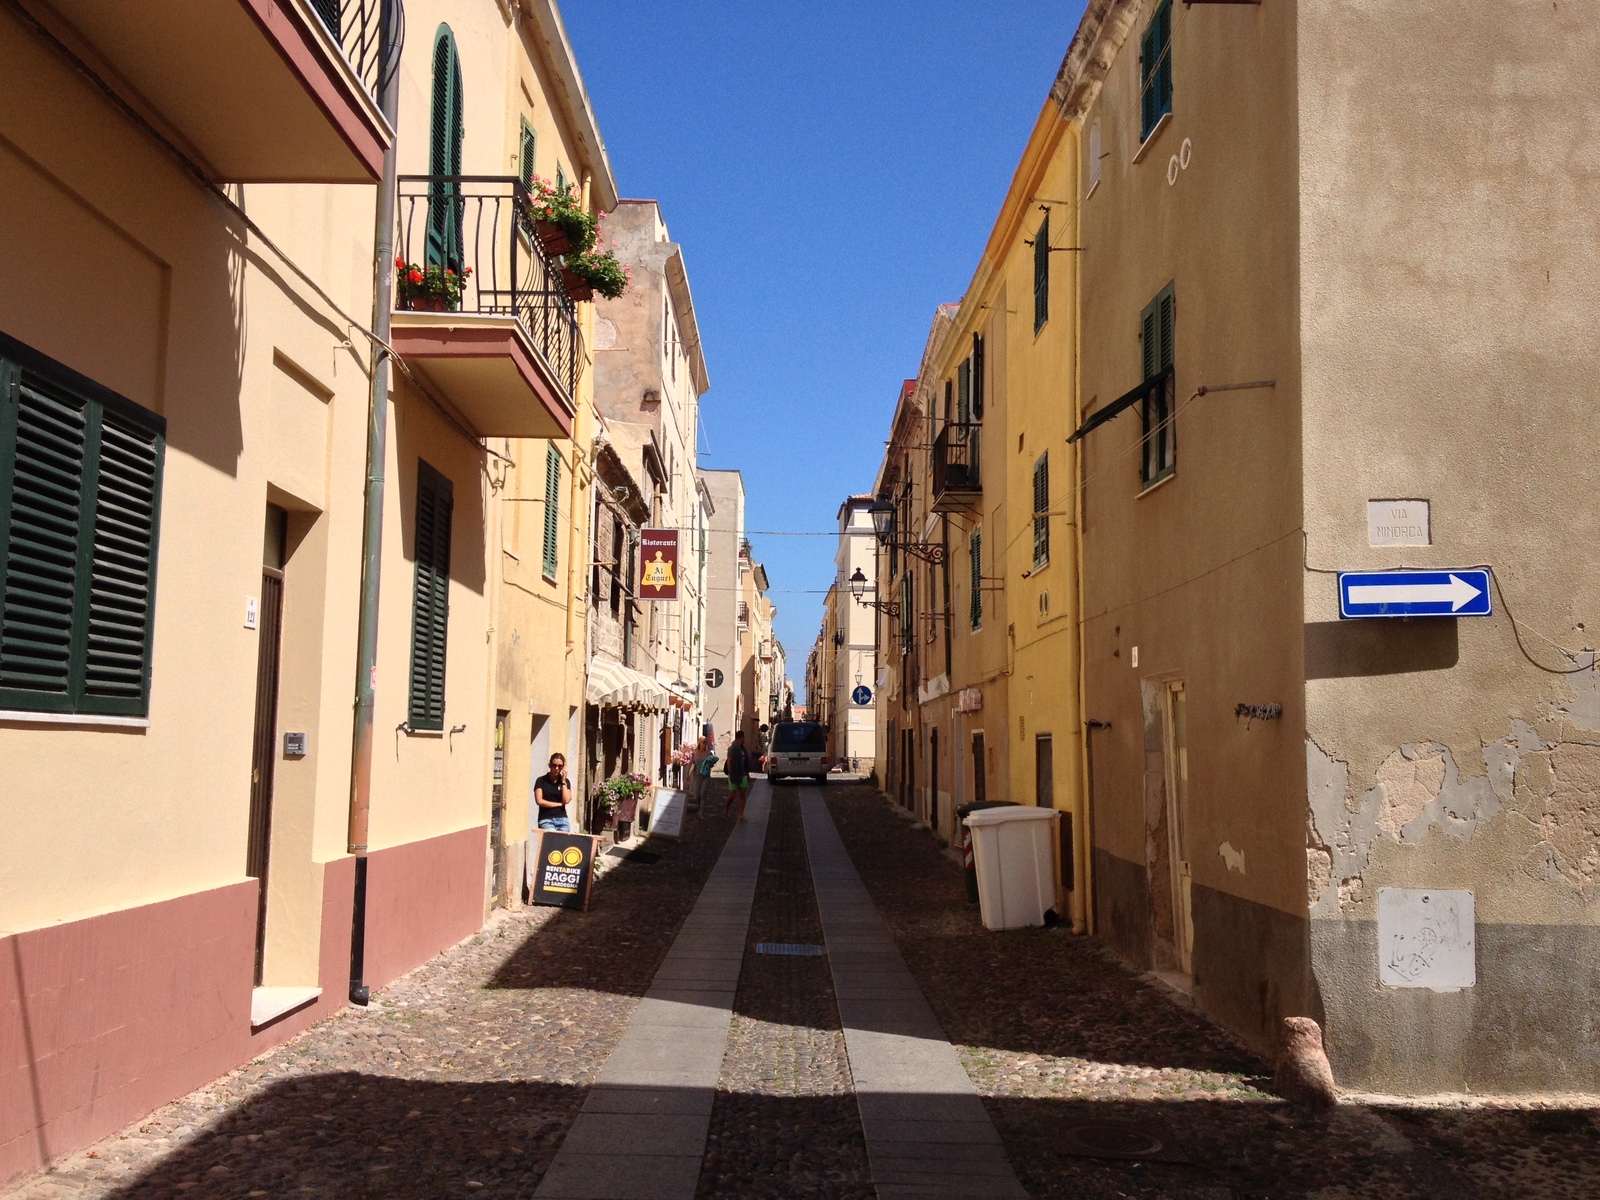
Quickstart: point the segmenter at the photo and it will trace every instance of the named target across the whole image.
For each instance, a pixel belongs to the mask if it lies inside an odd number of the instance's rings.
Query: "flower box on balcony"
[[[535,219],[534,224],[535,233],[541,247],[547,255],[556,256],[567,254],[573,250],[572,240],[567,230],[555,222],[542,219]]]
[[[571,299],[575,301],[586,301],[591,300],[595,290],[589,280],[565,266],[561,266],[561,274],[564,286]]]
[[[402,300],[400,307],[405,310],[414,311],[443,312],[456,310],[460,304],[448,304],[446,300],[440,297],[412,296]]]

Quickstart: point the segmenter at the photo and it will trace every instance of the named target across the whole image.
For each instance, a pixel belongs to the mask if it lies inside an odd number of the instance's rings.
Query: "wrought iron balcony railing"
[[[980,442],[981,426],[975,423],[949,423],[936,436],[931,460],[933,491],[936,511],[951,502],[981,494],[980,461]]]
[[[453,296],[427,298],[407,297],[404,287],[396,290],[396,307],[516,317],[570,399],[575,395],[580,361],[580,336],[574,303],[567,293],[558,267],[533,235],[532,199],[526,187],[515,177],[473,176],[401,176],[398,180],[397,255],[423,269],[434,267],[454,272]]]
[[[373,99],[379,100],[386,76],[397,66],[404,31],[404,10],[401,0],[310,0],[311,6],[342,51],[354,72]],[[385,46],[390,48],[385,62]]]

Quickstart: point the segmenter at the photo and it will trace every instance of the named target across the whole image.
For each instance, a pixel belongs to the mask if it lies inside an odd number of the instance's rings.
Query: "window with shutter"
[[[957,372],[957,424],[963,427],[971,423],[972,417],[972,362],[970,356],[960,362]],[[958,433],[963,437],[966,431],[962,429]]]
[[[559,512],[559,497],[562,472],[561,454],[553,442],[547,445],[547,458],[542,555],[542,573],[545,579],[554,582],[558,564]]]
[[[449,26],[442,24],[435,34],[431,102],[430,145],[430,175],[436,177],[430,185],[426,260],[429,265],[445,265],[458,269],[462,266],[463,248],[464,203],[458,179],[462,172],[462,146],[464,133],[462,76],[456,44]]]
[[[165,421],[24,346],[0,336],[0,709],[144,716],[148,711],[156,555]]]
[[[1036,570],[1049,562],[1049,520],[1047,514],[1049,510],[1049,474],[1048,451],[1036,461],[1033,472],[1033,540],[1034,544],[1033,565]]]
[[[970,583],[969,614],[970,627],[975,631],[981,628],[983,608],[982,573],[982,547],[981,528],[976,528],[970,533],[969,544]]]
[[[975,332],[972,339],[971,368],[971,419],[975,422],[982,422],[984,414],[984,338]]]
[[[410,674],[409,725],[415,730],[442,730],[444,726],[453,488],[451,481],[419,459],[414,530],[414,586]]]
[[[1036,233],[1033,247],[1034,267],[1034,330],[1036,335],[1048,320],[1049,300],[1050,233],[1049,226],[1049,212],[1045,213]]]
[[[1145,308],[1141,317],[1141,354],[1145,391],[1141,403],[1142,445],[1141,481],[1147,486],[1173,473],[1175,469],[1175,292],[1170,282]]]
[[[1172,9],[1171,0],[1160,0],[1141,40],[1141,141],[1150,137],[1161,117],[1172,111],[1171,29]]]
[[[531,187],[536,174],[536,134],[525,117],[521,120],[518,164],[520,177],[525,187]]]

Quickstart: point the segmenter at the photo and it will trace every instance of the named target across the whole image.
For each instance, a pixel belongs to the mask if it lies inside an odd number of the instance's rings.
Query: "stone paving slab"
[[[873,1178],[879,1197],[906,1195],[1026,1198],[980,1098],[896,947],[889,930],[860,879],[817,788],[805,788],[801,801],[808,854]],[[903,1117],[874,1098],[862,1103],[862,1097],[896,1092],[910,1101],[936,1097],[942,1113],[956,1116],[932,1120],[924,1113]],[[970,1154],[940,1158],[938,1170],[928,1170],[924,1147],[972,1147]]]
[[[696,1193],[718,1080],[722,1067],[770,808],[770,794],[762,785],[746,804],[747,821],[736,826],[686,920],[534,1195],[552,1200],[690,1200]]]

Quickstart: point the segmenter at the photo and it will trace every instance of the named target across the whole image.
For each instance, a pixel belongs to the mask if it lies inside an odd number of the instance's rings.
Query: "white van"
[[[827,751],[827,727],[818,722],[778,722],[774,727],[767,756],[768,777],[774,782],[784,778],[810,778],[825,784],[832,763]]]

